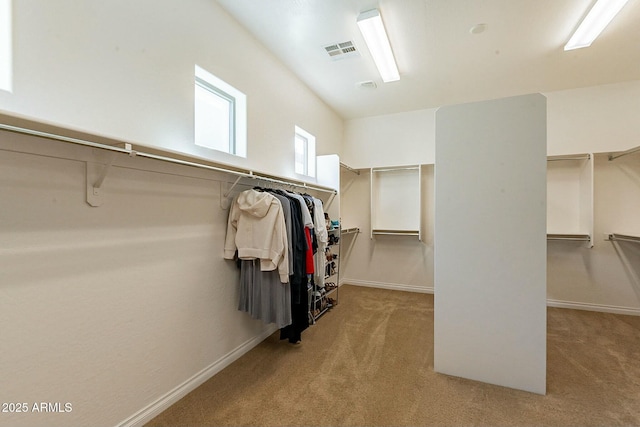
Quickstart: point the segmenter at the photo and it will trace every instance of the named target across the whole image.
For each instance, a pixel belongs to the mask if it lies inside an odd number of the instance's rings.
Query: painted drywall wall
[[[595,152],[603,152],[624,150],[637,146],[640,139],[640,121],[637,114],[640,109],[640,81],[626,82],[579,89],[545,93],[548,99],[548,154],[552,155]]]
[[[436,114],[435,233],[434,271],[435,291],[434,326],[434,371],[542,394],[546,392],[546,99],[541,94],[530,95],[441,108]]]
[[[5,425],[116,425],[262,331],[262,326],[235,312],[234,266],[221,260],[225,212],[217,206],[219,184],[211,180],[167,175],[162,172],[186,172],[164,166],[158,172],[112,167],[103,189],[107,195],[104,206],[92,209],[85,201],[85,165],[81,160],[106,161],[99,153],[2,132],[0,189],[4,203],[0,230],[3,242],[0,293],[2,339],[2,402],[60,402],[72,404],[72,411],[64,414],[28,413],[1,414]]]
[[[0,56],[2,60],[0,64],[0,91],[6,91],[10,92],[12,89],[12,27],[11,15],[12,4],[11,0],[0,0]]]
[[[341,152],[343,161],[352,168],[364,168],[434,163],[435,108],[402,113],[349,120],[345,122],[344,139],[344,145]]]
[[[13,93],[0,91],[0,110],[122,140],[183,153],[260,172],[295,178],[293,138],[296,124],[316,136],[318,154],[339,153],[342,136],[342,120],[219,6],[214,0],[189,0],[187,5],[168,0],[113,1],[25,0],[13,3],[14,30]],[[194,145],[194,65],[200,66],[246,94],[248,99],[248,157],[244,159]]]
[[[117,153],[102,188],[104,203],[98,208],[86,204],[85,162],[107,163],[108,152],[1,131],[0,136],[0,242],[0,358],[0,402],[28,402],[28,413],[0,413],[0,424],[15,426],[89,426],[138,425],[226,366],[272,332],[274,325],[266,325],[237,310],[239,273],[234,262],[222,259],[228,212],[223,194],[232,176]],[[43,402],[70,404],[70,411],[61,413],[34,412],[31,405]],[[253,185],[252,181],[238,186],[236,192]],[[319,193],[326,200],[328,193]]]
[[[593,161],[591,154],[576,156],[570,160],[552,160],[558,158],[551,158],[547,163],[547,232],[551,234],[572,234],[593,235]]]
[[[637,145],[640,138],[640,122],[636,113],[640,110],[640,80],[622,83],[545,93],[548,101],[548,134],[547,149],[548,155],[555,155],[626,150]],[[419,163],[426,164],[434,162],[435,137],[434,121],[436,109],[426,109],[403,113],[347,120],[345,124],[342,161],[354,168],[363,168],[405,165]]]
[[[548,242],[548,296],[550,305],[640,314],[639,284],[611,243],[604,241],[603,234],[616,229],[639,231],[640,225],[636,214],[640,188],[634,176],[634,162],[640,155],[631,155],[606,163],[606,154],[596,155],[594,209],[594,247],[589,249],[579,242]],[[547,93],[548,155],[554,155],[625,150],[636,145],[640,139],[640,122],[637,118],[640,80],[618,84]],[[383,116],[350,120],[345,123],[345,145],[342,160],[351,167],[398,166],[401,160],[408,164],[433,162],[435,134],[423,122],[433,122],[436,110],[423,110],[400,116]],[[368,239],[361,235],[353,243],[350,257],[345,263],[342,281],[368,285],[377,285],[397,289],[415,289],[433,291],[433,246],[397,238],[392,242]],[[582,232],[584,228],[573,218],[584,217],[584,212],[580,212],[580,183],[573,167],[566,168],[559,161],[550,165],[552,184],[550,194],[550,232]],[[348,226],[358,226],[368,231],[369,223],[368,174],[358,176],[342,171],[342,215]],[[420,253],[421,268],[408,278],[405,260],[407,254]],[[429,210],[434,208],[428,203],[423,209],[423,221],[431,221]],[[398,151],[416,154],[411,160],[399,157]],[[569,209],[567,217],[553,207]],[[386,267],[382,272],[376,271],[383,259]],[[407,129],[394,129],[399,123]],[[388,135],[398,135],[396,139],[389,139]],[[384,259],[374,254],[385,254]]]

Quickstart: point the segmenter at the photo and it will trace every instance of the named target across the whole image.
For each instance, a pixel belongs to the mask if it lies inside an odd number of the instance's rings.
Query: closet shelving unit
[[[547,157],[547,241],[571,241],[584,242],[587,247],[593,247],[594,225],[593,215],[594,185],[594,156],[590,152],[572,155],[552,156]]]
[[[330,243],[327,247],[332,255],[332,259],[325,258],[325,270],[324,279],[325,287],[323,292],[317,285],[312,291],[312,297],[310,305],[310,319],[313,324],[334,305],[329,305],[329,298],[333,299],[336,305],[339,301],[340,271],[341,266],[342,248],[343,238],[358,234],[361,230],[356,227],[342,229],[339,225],[338,227],[328,229]]]
[[[339,301],[339,280],[340,258],[340,249],[342,233],[340,226],[328,228],[329,241],[325,251],[324,276],[324,288],[315,285],[312,290],[312,296],[310,304],[310,315],[311,323],[313,324]],[[329,302],[330,297],[335,303]]]
[[[309,310],[309,318],[311,324],[315,324],[317,320],[333,307],[339,300],[339,280],[342,236],[352,233],[354,229],[341,229],[341,218],[336,223],[331,224],[327,231],[329,240],[322,258],[324,261],[322,266],[317,268],[324,268],[324,287],[320,286],[316,283],[310,291]],[[325,167],[344,169],[359,175],[360,171],[349,166],[339,160],[333,159],[330,165],[322,164]],[[331,197],[326,205],[325,203],[325,212],[331,217],[340,217],[339,210],[335,206],[331,207],[332,198]],[[339,187],[341,183],[338,182],[334,184]],[[318,156],[319,161],[322,157],[328,156]],[[333,300],[333,304],[329,302],[329,299]]]
[[[377,235],[414,236],[422,241],[421,224],[422,165],[408,165],[406,166],[371,168],[370,192],[371,208],[370,212],[371,218],[371,228],[370,235],[372,239]]]
[[[357,227],[352,227],[348,228],[342,228],[341,231],[341,236],[347,236],[352,234],[356,234],[360,232],[360,229]],[[340,167],[359,176],[361,173],[361,171],[357,169],[353,168],[349,166],[344,163],[340,162]]]
[[[607,240],[613,242],[622,241],[627,242],[640,243],[640,236],[630,235],[632,234],[609,233],[611,234],[607,234]],[[637,146],[630,149],[623,151],[609,153],[608,158],[609,161],[614,161],[619,158],[627,155],[640,153],[640,146]]]

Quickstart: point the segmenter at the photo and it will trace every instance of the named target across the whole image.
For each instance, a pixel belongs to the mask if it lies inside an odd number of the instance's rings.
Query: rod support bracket
[[[102,187],[115,157],[115,153],[110,153],[110,154],[105,165],[91,162],[85,162],[86,202],[93,207],[98,207],[102,205],[103,201],[103,194]]]

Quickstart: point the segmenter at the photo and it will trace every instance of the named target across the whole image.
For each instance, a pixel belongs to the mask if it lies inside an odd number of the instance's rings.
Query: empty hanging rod
[[[636,236],[617,234],[613,233],[608,235],[608,240],[613,241],[623,241],[636,242],[636,243],[640,242],[640,237]]]
[[[608,157],[608,160],[611,161],[617,158],[640,151],[640,146],[633,148],[619,153],[614,155],[612,154],[611,153]]]
[[[126,148],[122,148],[105,144],[74,138],[64,136],[0,123],[0,129],[16,133],[34,136],[86,146],[117,152],[126,153],[132,156],[144,157],[167,162],[220,172],[231,174],[242,177],[254,179],[311,190],[336,194],[337,190],[309,185],[305,183],[299,183],[281,180],[254,174],[253,171],[244,172],[212,166],[200,163],[181,160],[174,158],[136,151],[130,148],[130,144],[126,144]]]
[[[340,161],[340,166],[358,175],[360,175],[360,171],[349,166],[341,162]]]
[[[590,237],[587,233],[586,235],[580,234],[547,234],[547,240],[558,240],[581,241],[590,241]]]
[[[590,154],[583,154],[585,155],[571,156],[552,156],[548,158],[547,157],[547,161],[555,161],[576,160],[588,160],[591,158]]]
[[[372,229],[372,234],[379,235],[396,235],[415,236],[419,236],[419,231],[417,230],[394,230],[378,229],[374,229],[373,231]]]
[[[349,228],[342,230],[341,229],[341,234],[347,234],[358,233],[360,232],[359,228],[355,227],[353,228]]]
[[[386,172],[390,171],[411,170],[418,170],[420,166],[405,166],[403,167],[398,167],[378,168],[372,168],[371,170],[374,172]]]
[[[44,138],[66,142],[108,150],[130,154],[131,154],[131,150],[126,148],[122,148],[94,142],[48,133],[35,130],[18,127],[0,123],[0,129],[6,130],[11,132],[30,135]]]

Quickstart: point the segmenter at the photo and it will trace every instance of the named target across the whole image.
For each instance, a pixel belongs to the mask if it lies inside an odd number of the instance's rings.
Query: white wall
[[[0,64],[0,91],[12,91],[12,68],[13,68],[11,59],[12,45],[12,29],[11,14],[12,4],[11,0],[0,0],[0,58],[2,58],[2,62]]]
[[[636,146],[640,140],[640,121],[637,113],[640,109],[640,80],[622,83],[545,93],[548,101],[548,132],[547,155],[554,155],[625,150]],[[344,132],[345,138],[342,161],[354,168],[364,168],[434,162],[435,136],[434,120],[437,109],[425,109],[396,114],[346,120]]]
[[[434,163],[435,109],[426,109],[402,113],[349,120],[345,122],[344,139],[344,145],[342,151],[342,160],[352,168],[367,168],[383,166],[393,166]]]
[[[257,171],[295,177],[293,144],[294,126],[298,125],[316,136],[318,154],[339,153],[342,136],[342,120],[220,7],[214,0],[194,0],[178,3],[168,0],[148,0],[126,1],[23,0],[14,2],[14,75],[13,93],[0,92],[0,110],[119,139],[181,152]],[[248,159],[243,159],[194,145],[194,64],[202,67],[246,94],[248,98]]]
[[[237,310],[239,273],[234,262],[221,259],[228,211],[221,207],[221,195],[231,177],[223,174],[118,154],[103,185],[104,203],[99,208],[90,207],[85,200],[85,161],[104,163],[107,153],[98,150],[0,131],[0,265],[0,377],[0,402],[71,402],[73,412],[61,414],[0,414],[0,424],[15,426],[114,426],[126,420],[136,421],[171,403],[183,391],[190,390],[260,341],[274,329]],[[327,192],[316,195],[327,200]]]
[[[104,204],[94,209],[85,202],[85,161],[106,163],[105,151],[0,131],[0,358],[0,402],[71,402],[71,413],[0,413],[0,424],[16,426],[105,426],[140,422],[225,366],[273,330],[236,309],[238,276],[234,263],[221,259],[228,212],[221,207],[220,194],[234,178],[230,176],[118,154],[103,186]],[[343,121],[212,1],[71,1],[22,0],[14,2],[14,93],[0,92],[0,110],[108,137],[188,152],[193,142],[193,70],[195,62],[247,93],[249,106],[249,158],[239,166],[293,178],[293,124],[316,134],[319,155],[339,151]]]
[[[435,248],[434,371],[542,394],[546,392],[546,99],[541,94],[529,95],[441,108],[436,115],[435,220]]]
[[[582,243],[548,242],[548,298],[553,305],[640,314],[640,284],[630,275],[610,243],[603,240],[602,234],[618,227],[640,233],[636,205],[640,196],[640,181],[633,178],[640,169],[626,164],[638,158],[640,153],[608,163],[604,154],[596,157],[594,211],[595,233],[594,248],[588,249]],[[624,83],[547,93],[547,155],[554,155],[624,150],[640,144],[640,120],[636,119],[640,106],[640,80]],[[364,168],[405,164],[433,163],[435,150],[434,109],[345,121],[345,144],[342,161],[352,167]],[[433,290],[433,247],[428,240],[421,244],[401,238],[392,241],[372,240],[359,235],[343,268],[345,282],[371,285],[376,284],[397,289]],[[342,199],[342,215],[348,226],[359,226],[367,231],[369,226],[368,174],[359,176],[343,171]],[[429,201],[423,209],[423,221],[429,221],[431,206]],[[412,265],[420,265],[407,273],[406,254],[411,254]],[[568,181],[563,188],[580,188],[576,182]],[[380,274],[373,274],[383,260],[386,267]],[[556,214],[551,226],[563,224]],[[579,194],[567,193],[566,198],[577,199]],[[555,163],[550,167],[557,169],[563,166]],[[579,232],[573,229],[563,232]],[[609,203],[613,197],[616,203]]]
[[[219,184],[188,168],[157,165],[150,161],[118,157],[116,164],[135,168],[113,167],[105,182],[106,202],[101,208],[91,208],[85,201],[85,160],[100,160],[100,153],[89,150],[2,132],[1,139],[0,197],[3,201],[0,230],[2,237],[0,281],[0,324],[2,343],[0,370],[3,383],[0,393],[3,402],[71,402],[71,414],[2,414],[3,425],[115,425],[265,330],[262,326],[236,311],[236,273],[234,265],[221,259],[226,212],[218,207]],[[188,176],[170,176],[169,172]]]
[[[638,115],[640,108],[640,81],[627,82],[586,88],[545,93],[548,100],[548,155],[554,155],[593,152],[603,152],[625,150],[640,145],[640,119]]]

